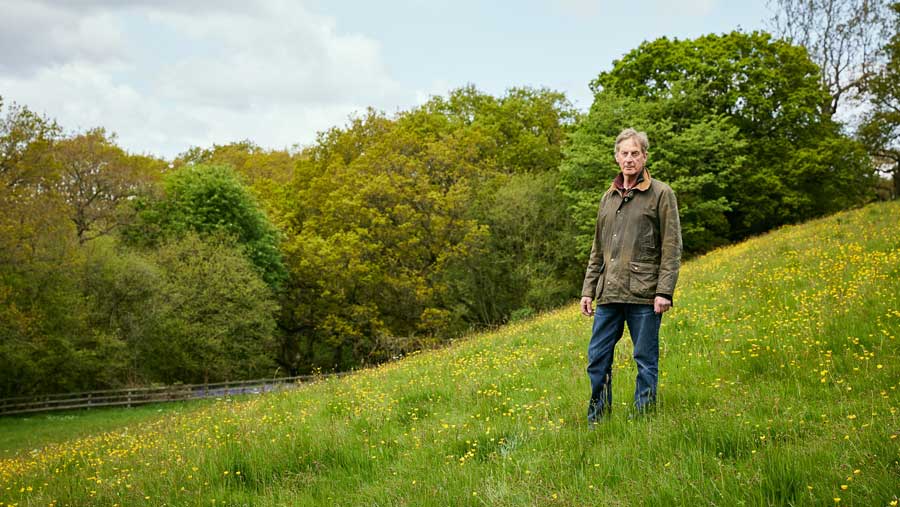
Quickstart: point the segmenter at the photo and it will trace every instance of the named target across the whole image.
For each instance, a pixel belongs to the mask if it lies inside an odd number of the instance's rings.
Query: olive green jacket
[[[621,173],[602,198],[599,207],[593,243],[582,289],[582,296],[594,298],[598,304],[620,303],[653,304],[656,296],[662,296],[672,301],[677,282],[682,252],[681,229],[675,194],[669,186],[651,178],[646,168],[634,188],[626,192],[620,187]]]

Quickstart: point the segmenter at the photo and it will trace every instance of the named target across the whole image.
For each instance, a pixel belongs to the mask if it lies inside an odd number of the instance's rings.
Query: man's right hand
[[[582,315],[589,317],[593,315],[594,311],[592,307],[592,303],[593,301],[591,297],[582,297],[580,302]]]

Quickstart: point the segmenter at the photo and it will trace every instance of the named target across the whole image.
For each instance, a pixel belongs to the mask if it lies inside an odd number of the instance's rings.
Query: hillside
[[[662,322],[660,412],[637,422],[625,419],[635,371],[627,338],[616,350],[613,417],[591,432],[584,421],[589,384],[584,372],[589,323],[574,306],[458,342],[443,350],[425,352],[344,378],[327,380],[289,392],[201,407],[107,432],[19,453],[0,462],[0,505],[589,505],[896,505],[900,490],[900,415],[898,411],[900,366],[900,203],[878,204],[774,232],[685,263],[673,311]]]

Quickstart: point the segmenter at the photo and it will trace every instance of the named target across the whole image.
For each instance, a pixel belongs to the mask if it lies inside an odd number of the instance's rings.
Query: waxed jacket
[[[626,191],[614,182],[603,196],[599,206],[592,248],[582,288],[582,296],[594,298],[598,304],[620,303],[653,304],[655,296],[660,295],[673,301],[681,261],[682,245],[680,222],[675,194],[669,186],[652,178],[645,168],[635,187]]]

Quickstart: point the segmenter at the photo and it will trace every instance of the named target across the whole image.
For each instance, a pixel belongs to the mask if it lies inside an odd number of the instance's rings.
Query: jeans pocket
[[[629,290],[633,295],[642,298],[651,298],[655,295],[658,279],[659,266],[657,264],[640,262],[630,262]]]

